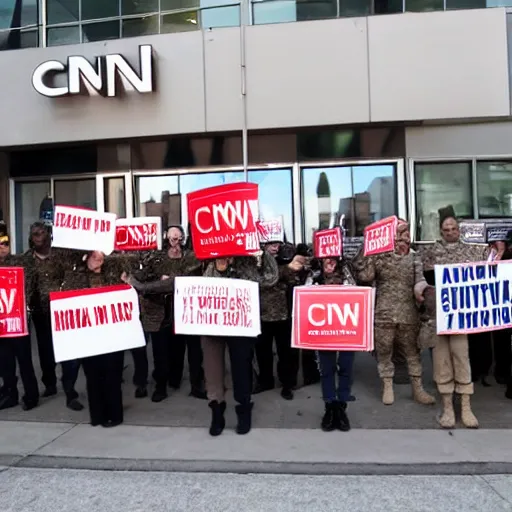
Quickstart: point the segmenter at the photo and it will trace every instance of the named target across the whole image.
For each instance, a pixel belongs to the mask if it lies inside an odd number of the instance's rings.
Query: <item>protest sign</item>
[[[130,349],[145,346],[144,334],[140,320],[139,302],[137,293],[130,285],[116,285],[104,287],[71,291],[55,292],[50,293],[50,303],[53,344],[56,362],[71,360]]]
[[[24,269],[16,267],[0,267],[0,338],[9,337],[19,337],[28,335],[27,315],[25,291],[24,276]]]
[[[398,223],[397,217],[391,216],[376,222],[368,226],[364,230],[364,255],[368,256],[395,251],[395,245],[396,231]]]
[[[512,222],[508,221],[509,222],[503,222],[487,223],[487,221],[485,225],[486,229],[486,239],[487,243],[492,243],[498,241],[506,241],[511,238],[508,234],[512,232]]]
[[[462,221],[459,225],[460,237],[461,241],[468,244],[486,244],[486,226],[484,222],[480,221],[470,220]]]
[[[441,335],[464,334],[498,330],[512,327],[512,305],[511,298],[512,264],[508,262],[491,263],[482,262],[448,265],[435,265],[437,333]]]
[[[260,322],[259,287],[256,282],[225,278],[187,277],[175,277],[174,311],[175,333],[180,334],[224,336],[256,337],[261,333]]]
[[[116,224],[115,251],[134,251],[161,250],[162,246],[162,228],[161,217],[139,217],[128,219],[117,219]]]
[[[316,258],[338,258],[342,256],[343,252],[342,232],[340,227],[331,228],[317,231],[313,234],[314,256]]]
[[[374,309],[374,289],[370,287],[327,285],[319,286],[302,286],[294,288],[292,331],[292,347],[302,349],[348,351],[372,351],[374,346],[373,331]]]
[[[364,243],[364,237],[343,237],[343,257],[348,260],[353,259],[357,255]]]
[[[200,190],[187,194],[188,216],[191,226],[191,233],[195,254],[198,259],[205,259],[229,256],[241,256],[253,254],[260,250],[259,237],[256,224],[258,217],[258,185],[249,183],[234,183]]]
[[[257,228],[259,233],[259,237],[260,243],[269,243],[284,242],[284,231],[283,218],[279,217],[275,219],[265,220],[260,220],[257,224]]]
[[[116,230],[116,215],[112,213],[103,213],[92,210],[67,206],[57,205],[55,208],[54,223],[52,233],[53,237],[52,242],[52,246],[56,247],[90,251],[95,250],[100,251],[108,255],[112,253],[114,249]]]

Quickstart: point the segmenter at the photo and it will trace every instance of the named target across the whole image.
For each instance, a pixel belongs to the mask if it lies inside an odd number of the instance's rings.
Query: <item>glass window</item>
[[[198,15],[197,11],[190,11],[188,12],[180,12],[169,14],[165,14],[161,16],[161,33],[172,33],[199,30],[198,19]]]
[[[158,0],[121,0],[122,15],[144,14],[147,13],[158,12],[159,4]]]
[[[405,10],[412,12],[424,12],[431,11],[444,10],[444,4],[443,0],[406,0],[406,6]]]
[[[342,17],[359,16],[367,16],[372,14],[372,0],[340,0],[340,14]]]
[[[253,2],[253,24],[266,24],[288,22],[292,22],[297,21],[296,5],[295,0],[265,0],[261,1]]]
[[[122,20],[122,37],[133,37],[145,35],[156,34],[159,32],[158,15],[135,19],[128,19]]]
[[[49,25],[54,24],[72,22],[79,20],[79,0],[47,0],[47,22]]]
[[[512,217],[512,163],[508,162],[477,162],[477,181],[478,203],[479,216],[483,218],[496,217]]]
[[[387,14],[403,12],[403,0],[374,0],[374,14]]]
[[[302,170],[303,207],[304,211],[306,242],[311,243],[314,230],[328,228],[332,220],[337,225],[345,215],[344,225],[348,236],[362,236],[365,227],[375,221],[397,213],[395,175],[395,166],[391,164],[369,165],[317,168],[307,168]]]
[[[54,190],[55,204],[59,204],[94,209],[95,211],[97,207],[96,198],[96,181],[93,177],[87,179],[65,180],[58,180],[54,182]]]
[[[313,20],[322,19],[335,18],[337,15],[337,0],[308,0],[306,1],[300,1],[296,3],[297,21]],[[364,0],[360,0],[360,2],[364,2]]]
[[[112,39],[116,39],[120,37],[120,20],[112,21],[96,23],[90,23],[82,25],[83,37],[83,42],[90,42],[107,40]]]
[[[136,189],[136,212],[137,216],[154,216],[161,217],[163,230],[167,226],[173,224],[181,225],[181,197],[179,193],[178,176],[146,176],[137,178],[135,183]]]
[[[21,17],[21,26],[37,25],[39,22],[39,0],[22,0]]]
[[[225,7],[202,8],[201,13],[201,25],[203,29],[229,27],[240,25],[240,6],[227,6]]]
[[[35,30],[22,30],[20,34],[20,49],[27,48],[33,48],[38,47],[39,43],[39,32],[36,28]]]
[[[446,9],[465,9],[482,8],[486,8],[486,0],[446,0]]]
[[[56,46],[60,45],[80,43],[80,28],[77,24],[77,26],[69,26],[57,28],[49,28],[47,31],[47,42],[48,46]]]
[[[82,0],[81,5],[82,10],[81,17],[82,20],[90,20],[106,18],[119,16],[120,13],[119,8],[119,0]]]
[[[123,218],[126,217],[126,206],[125,185],[125,181],[124,177],[112,177],[104,179],[104,208],[106,212],[114,213],[119,217]]]
[[[438,210],[452,204],[457,216],[463,218],[471,218],[473,214],[471,166],[470,162],[447,162],[443,163],[415,163],[415,193],[416,197],[417,241],[431,241],[439,238],[439,217]]]
[[[205,4],[205,0],[199,1],[201,0],[161,0],[161,11],[166,11],[188,9],[194,9],[198,8],[204,4],[210,6],[207,1]],[[209,0],[211,6],[217,4],[221,5],[223,2],[220,0]]]
[[[15,0],[9,0],[5,1],[0,1],[0,30],[4,29],[8,29],[17,25],[13,25],[13,19],[15,3]]]
[[[15,219],[16,247],[11,248],[12,252],[21,253],[28,249],[28,243],[29,229],[31,224],[39,220],[41,203],[50,193],[50,181],[43,181],[39,182],[15,182]]]

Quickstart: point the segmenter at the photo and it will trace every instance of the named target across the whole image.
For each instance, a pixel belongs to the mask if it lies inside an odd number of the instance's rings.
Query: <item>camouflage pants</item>
[[[420,353],[417,343],[417,338],[420,325],[390,324],[375,324],[375,347],[377,356],[379,377],[384,378],[393,378],[395,369],[393,361],[393,354],[395,346],[405,359],[408,368],[408,372],[411,377],[421,377],[422,373],[422,367]]]

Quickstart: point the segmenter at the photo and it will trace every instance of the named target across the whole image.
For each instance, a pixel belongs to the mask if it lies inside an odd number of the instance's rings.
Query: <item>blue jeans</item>
[[[353,371],[354,352],[344,351],[317,351],[317,358],[321,379],[321,383],[323,399],[327,404],[335,401],[346,402],[350,402]],[[336,388],[336,373],[338,376],[338,385]]]

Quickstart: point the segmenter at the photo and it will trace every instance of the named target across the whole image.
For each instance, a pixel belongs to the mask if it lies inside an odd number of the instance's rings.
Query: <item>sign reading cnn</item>
[[[216,186],[187,194],[188,216],[191,227],[191,233],[195,255],[199,259],[205,259],[236,256],[244,256],[254,254],[260,250],[259,235],[257,227],[258,211],[258,185],[246,182]]]
[[[346,351],[372,351],[374,347],[373,329],[374,311],[374,289],[370,287],[321,285],[322,286],[302,286],[294,288],[292,335],[292,347],[302,349]]]
[[[162,230],[160,217],[139,217],[128,219],[118,219],[116,222],[116,228],[115,251],[138,251],[161,250],[162,246]]]
[[[343,239],[341,229],[340,227],[335,227],[333,228],[316,231],[313,236],[314,252],[315,258],[338,258],[342,256],[343,252]]]
[[[391,216],[376,222],[368,226],[364,230],[364,255],[369,256],[383,253],[392,252],[395,250],[395,243],[398,220],[397,216]]]

